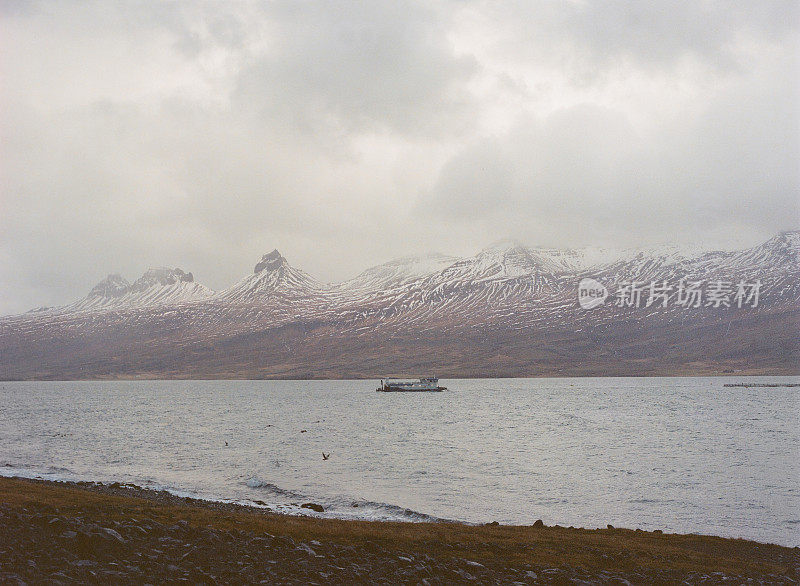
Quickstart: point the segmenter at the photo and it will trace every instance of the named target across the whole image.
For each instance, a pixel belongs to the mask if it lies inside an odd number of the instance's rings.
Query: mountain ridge
[[[376,372],[433,372],[442,376],[478,376],[720,374],[727,372],[800,374],[800,231],[781,233],[756,246],[738,251],[712,251],[687,254],[667,246],[653,251],[563,250],[524,246],[516,242],[495,243],[471,257],[451,257],[437,253],[402,258],[372,267],[344,283],[323,284],[292,264],[276,249],[261,256],[250,273],[226,289],[214,293],[181,269],[150,269],[132,284],[114,273],[96,285],[85,298],[67,306],[0,318],[0,379],[167,377],[254,378],[361,377]],[[579,282],[588,277],[607,287],[607,299],[588,311],[579,304]],[[700,283],[702,301],[696,304],[680,304],[678,295],[691,282]]]
[[[612,273],[618,278],[638,276],[645,278],[670,266],[695,267],[726,262],[736,265],[767,263],[777,255],[783,254],[781,265],[800,265],[800,230],[781,232],[759,245],[738,251],[694,250],[688,253],[673,245],[650,249],[611,249],[593,248],[560,249],[528,246],[510,239],[493,242],[471,257],[458,257],[435,252],[398,258],[367,268],[354,278],[338,283],[322,283],[301,269],[294,267],[276,248],[262,256],[251,273],[229,287],[216,292],[201,284],[185,288],[184,295],[152,295],[149,300],[155,303],[206,301],[210,298],[219,298],[230,302],[257,303],[272,294],[311,296],[328,293],[340,296],[349,292],[401,287],[419,279],[427,279],[433,284],[449,278],[475,281],[511,279],[530,276],[547,276],[542,285],[563,274]],[[92,298],[121,298],[131,290],[144,291],[153,287],[195,282],[191,272],[161,267],[148,269],[137,281],[130,283],[118,273],[110,274],[96,285],[84,299],[61,306],[33,309],[28,312],[101,308],[118,304],[87,302]],[[626,267],[628,271],[613,272],[615,267]],[[138,305],[146,304],[149,298],[142,296]]]

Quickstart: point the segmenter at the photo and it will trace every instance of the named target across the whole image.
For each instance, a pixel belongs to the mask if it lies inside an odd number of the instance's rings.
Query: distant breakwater
[[[722,386],[727,387],[752,388],[758,387],[761,388],[793,387],[800,387],[800,383],[727,383]]]

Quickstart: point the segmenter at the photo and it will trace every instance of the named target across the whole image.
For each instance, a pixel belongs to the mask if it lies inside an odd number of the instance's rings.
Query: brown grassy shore
[[[245,583],[352,584],[356,583],[415,584],[488,583],[723,583],[795,583],[800,581],[800,559],[797,549],[710,536],[665,534],[623,529],[584,530],[558,527],[470,526],[453,523],[402,523],[349,521],[278,515],[256,508],[186,499],[159,492],[132,487],[0,478],[0,583]]]

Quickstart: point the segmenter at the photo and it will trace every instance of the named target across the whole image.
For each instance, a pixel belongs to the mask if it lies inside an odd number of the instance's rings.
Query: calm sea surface
[[[433,517],[466,521],[529,524],[540,518],[547,524],[594,527],[606,525],[741,537],[793,546],[800,545],[800,388],[723,388],[723,383],[746,380],[739,378],[583,378],[579,379],[495,379],[442,381],[451,392],[419,394],[375,393],[376,381],[193,381],[0,383],[0,474],[127,482],[208,498],[245,502],[262,501],[274,509],[295,513],[303,502],[321,503],[330,517],[423,520]],[[800,382],[796,377],[751,377],[748,382]]]

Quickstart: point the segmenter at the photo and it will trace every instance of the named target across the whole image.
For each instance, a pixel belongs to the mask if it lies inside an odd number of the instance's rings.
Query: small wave
[[[351,501],[349,506],[350,510],[347,516],[351,518],[361,518],[367,520],[395,521],[418,522],[445,522],[447,519],[437,517],[400,506],[384,503],[362,500]],[[360,513],[356,514],[355,509],[360,509]]]
[[[67,468],[58,466],[50,466],[43,469],[30,467],[6,462],[0,466],[0,476],[9,477],[17,477],[33,479],[41,479],[57,481],[75,481],[82,479]]]
[[[447,520],[397,505],[360,499],[355,499],[342,496],[332,497],[318,497],[282,488],[274,484],[252,476],[246,481],[246,485],[250,488],[262,490],[268,494],[279,499],[290,499],[296,501],[312,501],[322,505],[326,512],[314,515],[337,518],[382,521],[431,522],[442,522]],[[312,514],[308,509],[298,508],[297,504],[279,503],[271,502],[267,503],[260,501],[253,501],[260,506],[267,506],[281,512],[289,514]]]
[[[301,493],[286,489],[281,488],[274,484],[260,479],[256,477],[251,477],[246,481],[246,485],[250,488],[258,489],[262,489],[276,496],[301,499],[306,497]]]

